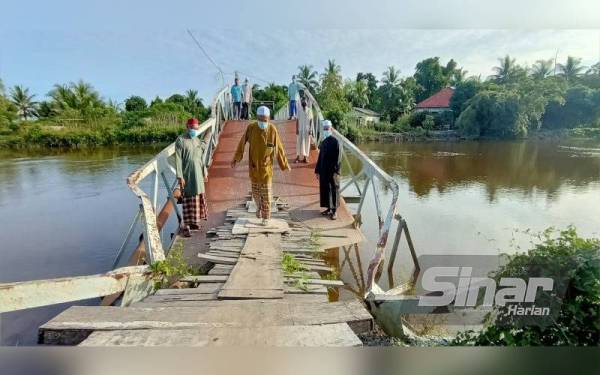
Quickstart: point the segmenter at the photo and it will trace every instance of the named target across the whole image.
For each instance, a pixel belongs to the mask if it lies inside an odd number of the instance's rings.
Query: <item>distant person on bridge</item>
[[[252,92],[252,85],[250,85],[249,80],[246,78],[242,87],[243,95],[242,109],[241,116],[242,119],[247,120],[249,119],[249,115],[251,104],[253,99]]]
[[[199,138],[199,123],[196,118],[192,118],[187,121],[187,132],[176,139],[175,144],[176,168],[176,175],[183,202],[183,221],[182,234],[187,237],[191,236],[190,231],[200,229],[202,220],[207,220],[208,213],[205,195],[204,178],[205,180],[203,155],[207,144],[204,140]]]
[[[342,151],[338,140],[332,134],[333,127],[330,120],[323,120],[323,140],[319,147],[319,155],[315,170],[316,177],[319,181],[320,199],[320,206],[327,209],[320,214],[325,216],[329,216],[331,220],[337,220],[337,208],[339,208],[341,159]]]
[[[247,128],[239,143],[231,165],[233,169],[243,158],[245,144],[249,142],[249,175],[251,182],[251,186],[252,196],[256,204],[257,209],[256,214],[257,218],[262,218],[262,224],[267,225],[271,215],[273,164],[274,159],[276,159],[282,171],[290,170],[283,145],[282,141],[275,126],[269,122],[270,116],[270,111],[266,106],[262,106],[257,109],[257,121],[250,123]]]
[[[296,75],[292,75],[292,81],[288,87],[289,109],[289,120],[296,119],[297,117],[297,101],[299,97],[299,93],[300,87],[299,83],[296,82]]]
[[[303,163],[308,163],[308,159],[310,150],[310,146],[312,131],[313,115],[311,107],[304,98],[301,103],[301,105],[303,110],[299,113],[299,118],[297,123],[296,132],[297,137],[296,140],[296,156],[295,163],[299,163],[301,158]]]
[[[234,81],[234,85],[231,88],[231,93],[233,105],[233,116],[234,120],[239,120],[241,113],[241,107],[243,92],[242,86],[239,83],[239,79],[236,77]]]

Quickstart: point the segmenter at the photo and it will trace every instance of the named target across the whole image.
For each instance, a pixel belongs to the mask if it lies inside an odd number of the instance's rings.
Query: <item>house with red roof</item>
[[[441,90],[433,95],[422,101],[417,104],[415,108],[415,112],[421,112],[425,111],[437,113],[451,110],[450,105],[450,100],[454,93],[454,89],[450,87],[446,87]]]

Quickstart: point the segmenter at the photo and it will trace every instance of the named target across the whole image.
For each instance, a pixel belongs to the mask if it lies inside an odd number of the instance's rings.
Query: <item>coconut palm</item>
[[[570,56],[568,56],[565,64],[557,64],[560,73],[559,74],[564,77],[567,81],[571,81],[571,82],[576,80],[581,76],[583,71],[585,67],[581,65],[581,59]]]
[[[72,91],[77,101],[77,109],[84,110],[90,108],[99,107],[103,106],[99,93],[95,90],[91,84],[87,83],[82,80],[77,81],[79,82],[69,84]]]
[[[462,68],[458,68],[460,69],[454,69],[451,76],[450,83],[454,86],[455,86],[459,83],[465,81],[467,76],[468,71]]]
[[[313,65],[302,65],[298,67],[299,73],[297,77],[299,82],[303,85],[314,95],[319,84],[317,77],[318,73],[313,70]]]
[[[36,96],[33,94],[29,95],[29,89],[24,87],[17,85],[11,89],[10,94],[10,101],[16,106],[18,115],[22,117],[25,121],[26,120],[31,117],[37,116],[36,108],[37,104],[33,99]]]
[[[334,59],[329,59],[322,78],[333,77],[339,77],[341,73],[341,68],[340,66],[336,64]]]
[[[388,66],[387,70],[383,73],[383,76],[382,81],[385,85],[396,86],[399,84],[400,80],[400,70],[395,68],[394,66]]]
[[[547,60],[538,60],[533,64],[531,72],[531,77],[537,80],[543,79],[547,77],[552,73],[554,60],[552,58]]]
[[[369,91],[368,86],[366,80],[362,79],[358,80],[352,84],[351,89],[350,95],[352,103],[358,107],[365,108],[369,103]]]
[[[516,59],[512,58],[508,54],[503,58],[499,58],[500,65],[492,68],[495,73],[490,77],[495,80],[499,83],[505,83],[509,81],[512,77],[515,72],[516,68]]]
[[[600,62],[598,62],[590,67],[587,71],[586,74],[589,75],[599,75],[600,77]]]
[[[104,104],[100,97],[99,93],[89,84],[81,80],[77,82],[72,82],[68,85],[55,84],[53,89],[48,94],[51,100],[54,111],[59,112],[70,109],[78,110],[84,112],[90,109],[104,107]]]
[[[198,91],[196,90],[190,90],[192,89],[185,91],[185,106],[187,111],[197,116],[200,110],[203,106],[202,101],[198,96]]]

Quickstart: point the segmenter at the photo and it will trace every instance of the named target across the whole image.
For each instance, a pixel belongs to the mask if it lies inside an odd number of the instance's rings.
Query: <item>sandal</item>
[[[330,219],[333,220],[337,220],[337,215],[335,212],[330,214]]]
[[[191,231],[189,226],[185,226],[181,228],[182,235],[185,237],[191,237]]]
[[[331,211],[328,209],[326,210],[322,212],[321,211],[321,215],[326,216],[331,215]]]

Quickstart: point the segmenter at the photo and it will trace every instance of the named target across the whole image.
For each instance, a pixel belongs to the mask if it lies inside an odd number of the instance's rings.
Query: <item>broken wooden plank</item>
[[[295,283],[299,282],[299,280],[304,283],[313,285],[334,286],[344,286],[344,285],[343,281],[339,280],[316,279],[302,279],[290,277],[286,277],[285,280],[286,283]]]
[[[221,257],[209,255],[207,254],[200,253],[196,256],[199,258],[206,261],[217,264],[233,264],[237,263],[237,259],[227,257]]]
[[[180,278],[180,281],[186,282],[199,283],[222,283],[226,281],[227,280],[227,276],[220,276],[204,275],[201,275],[197,276],[187,276]]]
[[[216,346],[260,346],[293,347],[306,346],[310,347],[335,346],[339,347],[358,346],[363,344],[346,323],[338,323],[337,324],[300,326],[280,326],[253,328],[241,327],[208,327],[189,330],[179,329],[157,330],[133,330],[99,331],[94,332],[84,341],[79,345],[96,347],[101,346],[174,346],[193,347]]]
[[[327,294],[328,292],[326,287],[319,285],[304,285],[302,288],[298,286],[288,284],[285,288],[285,293],[288,294]]]
[[[205,283],[203,284],[199,284],[198,287],[193,288],[171,289],[158,289],[154,295],[172,295],[195,294],[209,294],[216,293],[225,283]]]
[[[262,225],[262,220],[254,217],[255,218],[240,218],[236,220],[232,232],[234,234],[265,233],[281,233],[289,231],[289,227],[286,221],[279,219],[270,218],[268,225]]]

